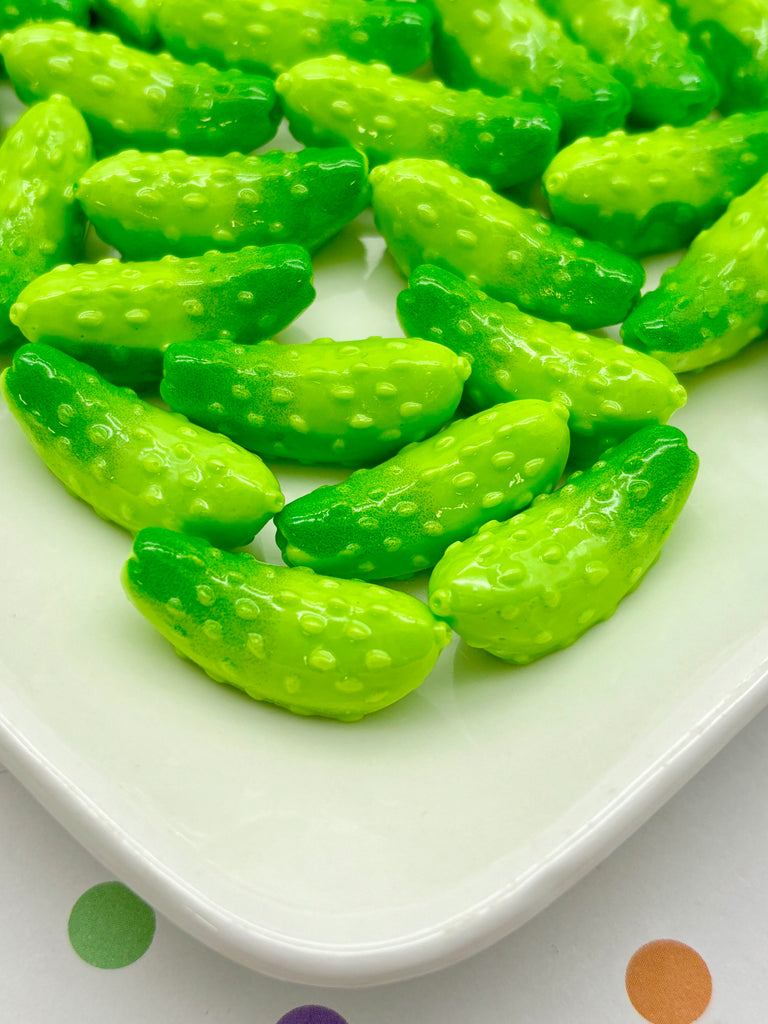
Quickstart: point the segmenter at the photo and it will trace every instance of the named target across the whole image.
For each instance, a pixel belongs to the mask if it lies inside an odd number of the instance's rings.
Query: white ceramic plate
[[[160,911],[203,942],[243,964],[283,979],[350,987],[405,978],[466,958],[520,925],[575,882],[648,817],[768,701],[768,528],[768,354],[762,341],[730,364],[688,379],[690,404],[675,417],[703,461],[692,497],[655,568],[611,620],[593,629],[576,646],[524,669],[514,669],[454,642],[422,689],[385,712],[353,725],[298,718],[248,699],[182,662],[124,598],[117,578],[131,539],[70,497],[39,462],[5,409],[0,410],[2,559],[4,582],[0,628],[0,758],[85,846]],[[365,214],[316,258],[317,301],[283,337],[353,339],[378,333],[399,336],[393,298],[402,284]],[[289,498],[338,474],[276,467]],[[264,558],[280,561],[269,529],[253,548]],[[423,595],[423,579],[408,588]]]

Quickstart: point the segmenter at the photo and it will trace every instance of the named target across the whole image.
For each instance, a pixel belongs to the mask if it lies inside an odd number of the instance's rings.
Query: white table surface
[[[190,1024],[274,1024],[290,1009],[307,1003],[331,1007],[353,1024],[495,1024],[518,1021],[528,1024],[628,1024],[643,1020],[629,1002],[624,980],[627,963],[639,946],[656,939],[677,939],[696,949],[710,968],[714,993],[700,1024],[747,1024],[764,1020],[768,994],[765,960],[768,949],[768,882],[765,866],[768,843],[768,710],[756,718],[710,764],[637,833],[579,884],[527,925],[486,952],[451,969],[393,986],[351,991],[307,988],[271,980],[226,961],[158,917],[155,938],[143,958],[119,970],[100,970],[79,959],[68,940],[67,923],[72,905],[86,889],[111,877],[29,795],[7,770],[0,768],[0,1016],[3,1024],[80,1024],[84,1022]]]

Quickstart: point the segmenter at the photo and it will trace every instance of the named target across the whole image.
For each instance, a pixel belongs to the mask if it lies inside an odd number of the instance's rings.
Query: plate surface
[[[353,725],[301,718],[251,701],[181,661],[123,597],[117,575],[130,550],[130,538],[69,496],[40,463],[4,407],[0,411],[3,478],[0,501],[4,579],[0,625],[0,757],[56,817],[92,852],[160,911],[200,940],[245,965],[286,980],[351,987],[400,979],[450,964],[485,947],[530,918],[607,855],[768,702],[768,529],[768,399],[768,351],[761,341],[732,363],[686,379],[690,403],[674,417],[702,458],[700,479],[658,563],[611,620],[594,628],[574,647],[519,670],[453,642],[424,686],[393,708]],[[393,298],[402,285],[366,213],[315,258],[318,301],[281,337],[295,341],[326,335],[342,340],[377,334],[400,336]],[[342,475],[274,466],[289,498]],[[261,558],[280,560],[269,528],[252,548]],[[423,597],[423,579],[405,587]]]

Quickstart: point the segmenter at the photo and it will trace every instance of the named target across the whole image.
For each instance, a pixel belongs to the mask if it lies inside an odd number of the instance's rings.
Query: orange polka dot
[[[700,1018],[710,1003],[712,992],[712,981],[708,967],[699,954],[686,944],[673,940],[657,940],[644,945],[635,952],[628,964],[625,979],[626,988],[630,1001],[639,1014],[652,1024],[692,1024]]]

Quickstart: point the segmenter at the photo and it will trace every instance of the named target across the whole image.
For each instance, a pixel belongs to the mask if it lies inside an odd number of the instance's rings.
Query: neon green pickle
[[[699,463],[681,431],[669,425],[645,427],[613,449],[589,470],[572,474],[565,485],[507,523],[489,522],[470,539],[450,547],[434,570],[429,583],[429,604],[435,614],[447,621],[466,643],[516,664],[525,664],[571,645],[595,624],[610,617],[622,599],[636,588],[656,559],[694,484]]]
[[[433,437],[407,447],[379,466],[355,471],[345,482],[320,488],[293,501],[276,517],[277,542],[288,565],[305,565],[330,575],[371,579],[402,578],[435,565],[451,542],[466,538],[491,518],[511,516],[527,506],[536,495],[554,488],[567,461],[569,446],[566,409],[560,404],[532,400],[507,403],[455,422]]]
[[[486,182],[472,178],[440,161],[413,158],[396,160],[375,168],[370,174],[376,223],[401,271],[407,277],[422,263],[434,264],[463,276],[501,301],[511,301],[528,312],[545,319],[562,320],[579,329],[591,329],[623,322],[638,298],[646,274],[640,264],[602,244],[584,240],[569,229],[561,227],[493,192]]]
[[[128,259],[152,259],[163,255],[194,256],[213,248],[227,252],[247,246],[294,242],[314,251],[370,204],[366,157],[347,146],[325,149],[310,148],[297,153],[275,150],[259,155],[195,156],[177,150],[160,153],[125,151],[97,163],[80,179],[75,193],[100,237]]]
[[[204,64],[187,65],[165,54],[151,54],[124,45],[115,35],[83,30],[65,21],[26,25],[0,38],[0,53],[16,93],[27,103],[58,93],[68,96],[87,120],[100,155],[132,147],[153,150],[180,147],[190,152],[223,154],[236,150],[247,152],[267,142],[274,135],[281,115],[272,81],[233,70],[222,72]]]
[[[556,153],[560,122],[556,112],[545,105],[527,102],[511,96],[489,97],[474,89],[463,91],[448,89],[441,81],[422,81],[393,74],[385,64],[359,64],[338,54],[301,63],[280,76],[276,83],[294,137],[307,145],[332,145],[347,142],[364,152],[373,165],[401,157],[421,157],[442,159],[468,174],[483,178],[499,190],[540,174]]]
[[[23,339],[9,319],[9,311],[19,294],[30,282],[59,264],[84,257],[85,217],[74,199],[74,186],[78,178],[93,162],[93,149],[90,134],[83,118],[67,99],[57,96],[28,109],[9,130],[0,148],[0,244],[5,255],[0,268],[0,347],[21,343]]]
[[[514,96],[524,100],[540,100],[554,107],[562,121],[563,140],[569,141],[582,135],[601,135],[624,124],[630,105],[630,94],[605,66],[592,60],[584,47],[573,41],[558,22],[548,17],[535,0],[473,0],[468,4],[452,0],[431,0],[436,13],[434,63],[440,77],[457,89],[479,88],[489,94]]]
[[[203,668],[215,681],[234,686],[255,700],[273,703],[299,715],[318,716],[351,722],[389,706],[420,686],[452,635],[444,623],[435,619],[423,603],[408,595],[360,581],[330,579],[307,570],[263,564],[246,553],[225,553],[201,540],[155,527],[143,531],[135,539],[133,555],[124,568],[123,583],[128,597],[156,629],[184,656]]]
[[[62,265],[28,284],[11,309],[11,319],[29,341],[49,343],[90,364],[113,383],[140,388],[151,387],[161,379],[163,351],[175,341],[224,337],[237,342],[256,341],[280,330],[310,304],[315,294],[311,282],[312,269],[308,252],[297,245],[246,248],[234,253],[210,252],[202,256],[183,259],[171,255],[156,261],[124,264],[113,258],[94,264]]]
[[[265,458],[292,460],[311,465],[363,466],[383,461],[411,442],[422,440],[443,426],[456,410],[470,369],[468,363],[444,346],[416,337],[405,340],[373,337],[351,343],[320,339],[308,344],[280,344],[269,342],[247,348],[226,342],[200,342],[173,344],[165,353],[161,394],[169,406],[209,429],[218,431]]]
[[[506,303],[496,301],[457,276],[433,266],[421,266],[410,278],[409,287],[398,295],[398,311],[405,330],[445,345],[467,360],[473,369],[465,391],[468,407],[481,410],[510,400],[534,398],[561,403],[569,410],[568,428],[571,434],[570,462],[573,467],[591,464],[603,452],[647,424],[665,422],[686,400],[686,391],[669,369],[652,357],[605,338],[574,332],[568,325],[539,320]]]
[[[632,102],[630,118],[644,125],[685,125],[704,117],[716,106],[720,96],[719,85],[700,55],[690,48],[688,37],[676,27],[670,16],[669,6],[661,0],[541,0],[542,6],[552,16],[558,19],[574,38],[584,45],[592,58],[608,67],[614,76],[628,88]]]
[[[768,111],[735,114],[719,120],[705,120],[688,127],[663,126],[651,132],[636,135],[618,131],[600,139],[583,138],[560,150],[545,172],[543,184],[555,220],[592,239],[598,240],[636,258],[673,251],[686,247],[699,232],[714,223],[734,197],[752,187],[768,169]]]
[[[134,533],[147,526],[160,526],[200,536],[224,548],[246,546],[285,502],[277,480],[261,460],[223,437],[192,425],[183,417],[140,400],[131,390],[118,388],[104,381],[88,366],[51,347],[39,344],[20,347],[2,378],[2,391],[12,414],[46,466],[71,493],[93,507],[100,516]]]
[[[166,47],[183,61],[203,60],[220,68],[238,68],[253,73],[276,76],[307,59],[339,53],[359,61],[383,61],[400,73],[412,71],[428,61],[431,49],[432,15],[422,3],[392,3],[373,0],[163,0],[158,12],[158,27]]]
[[[767,175],[743,195],[735,198],[714,225],[697,236],[681,260],[663,274],[659,286],[646,294],[622,326],[624,344],[649,352],[677,373],[699,369],[730,358],[763,334],[768,326],[768,251],[765,240],[768,223],[768,179]]]

